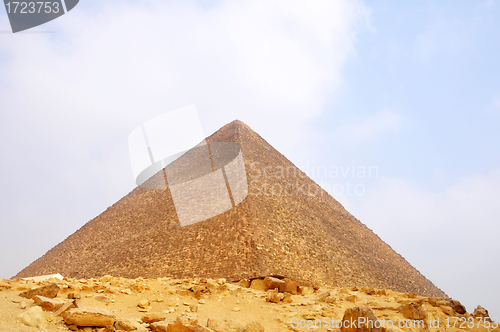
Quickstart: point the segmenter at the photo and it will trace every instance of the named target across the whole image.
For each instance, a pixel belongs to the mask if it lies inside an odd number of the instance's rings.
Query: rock
[[[400,306],[399,310],[403,315],[406,318],[414,320],[423,320],[427,317],[427,313],[424,310],[422,306],[416,303],[413,302]]]
[[[285,293],[283,298],[282,301],[284,303],[292,303],[293,301],[293,300],[290,293]]]
[[[298,293],[298,285],[296,281],[286,278],[284,280],[286,284],[285,292],[289,293],[293,295],[297,295]]]
[[[57,310],[54,314],[55,316],[59,316],[60,315],[67,310],[73,308],[77,308],[77,305],[75,300],[72,300],[74,301],[63,304],[63,306]]]
[[[383,332],[382,323],[377,321],[377,319],[374,315],[370,308],[366,307],[353,307],[345,310],[344,315],[342,321],[342,326],[340,329],[341,332]]]
[[[286,282],[277,278],[273,277],[265,277],[264,282],[268,290],[277,289],[278,289],[279,292],[284,292],[286,289]]]
[[[473,313],[471,315],[472,317],[477,318],[484,318],[488,320],[489,321],[491,321],[490,317],[489,319],[489,314],[487,310],[481,306],[479,305],[475,308]]]
[[[27,305],[25,301],[21,301],[19,304],[19,308],[22,309],[26,309]]]
[[[348,295],[346,298],[347,301],[351,302],[355,303],[353,302],[356,302],[357,298],[356,295]]]
[[[266,297],[266,301],[268,302],[277,303],[281,301],[284,297],[284,294],[276,292],[268,292],[267,296]]]
[[[111,282],[113,279],[113,277],[109,275],[106,275],[100,278],[101,282]]]
[[[28,326],[33,327],[41,326],[46,327],[47,325],[46,319],[44,318],[43,311],[41,307],[36,306],[29,309],[25,312],[19,315],[18,318],[22,323]]]
[[[452,307],[448,306],[442,306],[440,307],[443,312],[444,313],[450,316],[454,316],[455,312]]]
[[[238,285],[245,288],[249,288],[251,283],[252,282],[248,279],[243,279],[238,282]]]
[[[153,332],[212,332],[214,331],[199,324],[196,318],[188,316],[184,316],[180,315],[174,322],[175,323],[159,322],[153,323],[149,325]]]
[[[139,331],[143,332],[147,331],[147,329],[138,323],[134,321],[121,319],[115,322],[114,326],[116,330],[120,330],[129,332],[130,331]]]
[[[252,322],[252,323],[247,324],[244,328],[242,332],[264,332],[264,329],[260,323],[256,322]]]
[[[460,314],[464,314],[466,313],[466,309],[459,301],[455,300],[451,300],[451,306],[456,313]]]
[[[257,290],[265,291],[267,290],[267,286],[266,285],[262,279],[253,279],[251,283],[250,288]]]
[[[212,330],[216,332],[241,332],[243,331],[244,325],[241,323],[237,321],[232,320],[223,318],[214,317],[212,318],[208,318],[207,323],[207,327]]]
[[[43,309],[47,311],[51,311],[52,312],[57,310],[61,308],[64,304],[63,302],[60,302],[43,296],[37,295],[33,298],[35,304],[39,306]]]
[[[219,285],[223,285],[226,284],[226,280],[225,278],[221,278],[217,280],[217,282]]]
[[[9,284],[4,282],[0,282],[0,289],[3,288],[10,289],[12,286]]]
[[[141,318],[142,322],[149,324],[161,321],[163,321],[168,318],[166,313],[161,313],[161,312],[159,313],[149,313],[145,315]]]
[[[56,297],[60,289],[60,288],[57,284],[53,283],[51,283],[51,284],[32,289],[26,291],[19,294],[19,296],[29,299],[33,299],[35,296],[40,295],[47,298],[51,298],[51,299]]]
[[[145,299],[144,299],[140,301],[137,306],[141,308],[144,308],[145,309],[149,307],[150,305],[150,304],[149,300]]]
[[[427,301],[430,304],[435,307],[449,306],[450,305],[450,301],[449,299],[441,298],[428,298]]]
[[[104,309],[88,307],[78,308],[70,309],[64,312],[62,316],[66,324],[70,325],[85,326],[92,326],[105,327],[113,325],[117,317],[112,313]]]
[[[71,292],[69,294],[68,292],[67,298],[70,299],[80,299],[81,297],[81,295],[79,293]]]
[[[315,293],[314,292],[314,288],[309,286],[299,286],[298,289],[298,294],[304,295],[309,294]]]

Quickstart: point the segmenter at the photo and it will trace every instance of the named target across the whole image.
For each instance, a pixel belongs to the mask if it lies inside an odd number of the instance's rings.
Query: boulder
[[[424,310],[422,306],[416,303],[413,302],[400,306],[399,310],[403,315],[406,318],[414,320],[423,320],[427,317],[427,313]]]
[[[284,292],[286,289],[286,282],[277,278],[273,277],[265,277],[264,282],[268,290],[269,289],[278,289],[279,292]]]
[[[212,317],[214,318],[208,318],[207,323],[207,327],[212,330],[216,332],[242,332],[244,328],[243,324],[237,321],[224,318]]]
[[[471,315],[472,317],[477,318],[484,318],[489,321],[491,321],[490,317],[489,319],[489,314],[487,310],[481,306],[479,305],[475,308],[473,313]]]
[[[53,299],[38,295],[36,295],[33,299],[35,304],[39,306],[43,309],[47,311],[52,311],[52,312],[60,309],[65,303],[54,300]]]
[[[247,324],[244,328],[242,332],[264,332],[264,329],[260,323],[256,322],[252,322],[252,323]]]
[[[116,330],[126,331],[128,332],[133,331],[137,331],[146,332],[147,330],[146,328],[141,325],[137,322],[129,320],[121,319],[115,322],[114,326]]]
[[[151,323],[149,326],[153,332],[215,332],[210,329],[199,324],[196,318],[188,316],[184,316],[180,315],[173,323],[168,323],[164,321],[162,322]]]
[[[451,300],[451,306],[456,313],[460,314],[464,314],[466,313],[466,309],[459,301],[455,300]]]
[[[62,316],[66,324],[70,325],[85,326],[92,326],[105,327],[113,325],[117,317],[112,313],[104,309],[98,308],[87,307],[83,307],[79,308],[70,309],[64,312]]]
[[[384,329],[381,327],[382,323],[377,321],[377,319],[374,315],[370,308],[365,306],[363,307],[355,307],[346,309],[342,321],[342,326],[340,330],[342,332],[383,332]]]
[[[141,320],[143,322],[148,324],[166,320],[167,318],[167,314],[165,313],[158,312],[156,313],[149,313],[143,316]]]
[[[33,327],[41,326],[46,327],[47,323],[43,313],[43,311],[41,307],[36,306],[29,309],[25,312],[19,315],[18,318],[22,323],[28,326]]]
[[[55,298],[59,292],[60,288],[57,284],[53,283],[47,285],[28,290],[25,291],[19,294],[19,296],[29,299],[33,299],[35,296],[39,295],[48,298]]]
[[[284,294],[276,292],[277,291],[271,291],[270,293],[269,291],[266,297],[266,301],[268,302],[277,303],[284,299]]]
[[[296,281],[286,278],[284,280],[286,284],[285,291],[285,292],[289,293],[293,295],[297,295],[298,293],[298,285]]]
[[[250,288],[257,290],[265,291],[267,290],[267,286],[264,282],[264,280],[260,279],[253,279],[251,283]]]
[[[245,288],[249,288],[251,283],[252,282],[248,279],[241,279],[238,283],[238,285]]]

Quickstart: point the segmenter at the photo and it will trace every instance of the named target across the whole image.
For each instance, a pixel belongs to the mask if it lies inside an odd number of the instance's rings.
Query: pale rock
[[[109,282],[113,281],[113,277],[109,275],[106,275],[100,278],[101,282]]]
[[[267,290],[267,286],[266,285],[262,279],[253,279],[251,283],[250,288],[257,290],[265,291]]]
[[[120,330],[129,332],[130,331],[138,331],[145,332],[148,330],[147,329],[137,322],[129,320],[121,319],[115,322],[114,326],[116,330]]]
[[[19,304],[19,308],[22,309],[26,309],[27,305],[25,301],[21,301]]]
[[[57,284],[53,283],[50,284],[29,290],[28,290],[18,295],[20,296],[29,299],[33,299],[35,296],[40,295],[51,299],[56,297],[60,289],[60,288]]]
[[[216,332],[242,332],[244,327],[244,325],[240,322],[233,320],[225,318],[222,318],[215,317],[211,318],[208,318],[207,323],[207,327]]]
[[[144,309],[148,308],[150,305],[150,304],[149,300],[145,299],[144,299],[140,301],[137,306]]]
[[[172,323],[164,322],[166,321],[153,323],[149,325],[153,332],[212,332],[214,331],[199,324],[196,318],[188,316],[180,316]]]
[[[267,293],[266,300],[268,302],[277,303],[281,301],[284,297],[284,294],[282,293],[274,292],[272,291]]]
[[[346,297],[346,300],[350,302],[354,302],[352,303],[356,302],[357,298],[356,295],[350,295]]]
[[[479,304],[477,307],[471,315],[472,317],[477,318],[485,318],[489,321],[491,321],[490,317],[489,319],[489,314],[487,310],[481,306]]]
[[[298,294],[304,295],[309,294],[315,293],[314,292],[314,288],[309,286],[299,286],[298,289]]]
[[[285,278],[284,280],[286,284],[285,291],[285,292],[289,293],[293,295],[297,295],[298,293],[298,283],[294,280],[290,280],[292,279]]]
[[[74,292],[70,292],[69,294],[68,292],[67,298],[70,299],[81,299],[81,295],[78,293]]]
[[[217,280],[217,282],[219,285],[223,285],[226,284],[226,280],[225,278],[221,278]]]
[[[451,304],[451,306],[456,313],[461,314],[465,314],[467,312],[465,306],[462,305],[459,301],[455,300],[450,300]]]
[[[268,289],[272,290],[273,289],[278,289],[279,292],[284,292],[286,289],[286,282],[277,278],[273,277],[265,277],[264,282],[267,288]]]
[[[249,288],[251,283],[252,282],[248,279],[243,279],[238,282],[238,285],[245,288]]]
[[[344,315],[342,321],[342,326],[340,330],[342,332],[356,332],[360,331],[365,332],[383,332],[383,328],[378,328],[374,326],[381,326],[381,323],[378,324],[376,323],[377,319],[374,315],[370,308],[366,307],[353,307],[345,310]],[[363,324],[359,324],[357,320],[361,317],[364,317],[366,322]],[[351,322],[355,322],[355,326],[351,326]]]
[[[244,328],[242,332],[264,332],[264,329],[260,323],[256,322],[252,322],[252,323],[247,324]]]
[[[399,310],[403,315],[406,318],[414,320],[423,320],[427,318],[427,314],[424,310],[422,306],[416,303],[412,302],[411,302],[400,307]]]
[[[83,307],[79,308],[70,309],[64,312],[62,316],[66,324],[70,325],[85,326],[93,326],[104,327],[113,325],[117,317],[112,313],[104,309],[98,308],[87,307]]]
[[[18,319],[24,324],[31,327],[43,326],[46,327],[47,323],[45,318],[43,314],[43,311],[41,307],[36,306],[29,309],[23,313],[18,316]]]
[[[0,290],[1,288],[10,289],[12,286],[9,284],[4,282],[0,282]]]
[[[43,309],[47,311],[52,311],[50,312],[56,311],[61,308],[64,304],[64,303],[54,300],[53,299],[38,295],[36,295],[33,299],[35,304],[39,306]]]
[[[157,312],[155,313],[149,313],[145,315],[141,318],[142,322],[149,324],[152,323],[163,321],[168,318],[166,313]]]
[[[442,312],[450,316],[454,316],[455,312],[452,307],[448,306],[442,306],[440,307],[442,311]]]
[[[292,295],[289,293],[285,293],[282,301],[284,303],[291,303],[293,302]]]

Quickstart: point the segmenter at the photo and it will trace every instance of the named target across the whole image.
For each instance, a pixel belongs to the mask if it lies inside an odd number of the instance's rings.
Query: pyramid
[[[226,125],[205,140],[209,143],[220,142],[236,143],[241,149],[248,186],[248,195],[233,208],[205,220],[181,227],[170,189],[149,189],[138,187],[17,274],[16,278],[60,273],[64,276],[78,278],[90,278],[108,275],[130,278],[155,278],[162,277],[185,278],[202,277],[235,280],[268,276],[280,276],[337,287],[365,286],[390,289],[427,296],[445,296],[445,294],[368,228],[344,209],[342,205],[301,172],[287,159],[244,123],[237,120]]]

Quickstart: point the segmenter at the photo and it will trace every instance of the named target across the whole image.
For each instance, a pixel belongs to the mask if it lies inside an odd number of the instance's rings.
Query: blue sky
[[[322,184],[346,188],[348,182],[364,190],[360,196],[331,192],[345,207],[450,296],[463,302],[470,313],[479,303],[488,309],[493,317],[500,318],[499,256],[500,174],[500,78],[500,5],[495,1],[379,2],[333,1],[174,2],[154,0],[143,2],[108,1],[99,4],[83,1],[68,14],[24,34],[11,34],[5,11],[0,10],[0,170],[4,176],[0,179],[0,250],[5,253],[0,260],[0,277],[11,277],[134,188],[127,148],[128,134],[141,123],[159,114],[196,103],[207,136],[236,117],[246,123],[299,166],[350,167],[376,167],[378,172],[370,177],[313,177]]]

